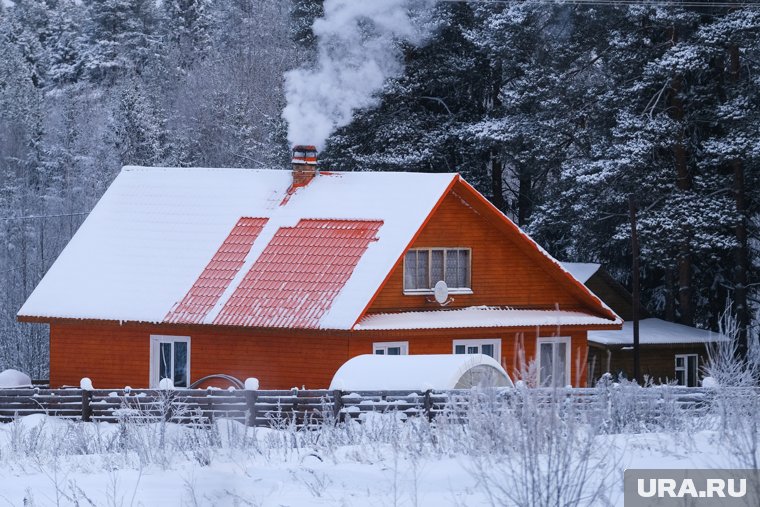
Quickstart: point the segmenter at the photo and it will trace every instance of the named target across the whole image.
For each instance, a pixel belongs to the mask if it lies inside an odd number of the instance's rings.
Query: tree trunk
[[[680,246],[677,260],[678,280],[678,291],[679,321],[686,325],[694,325],[694,313],[691,280],[691,249],[687,239]],[[674,160],[676,172],[676,189],[681,192],[689,192],[693,186],[688,166],[688,159],[683,132],[679,129],[677,141],[673,147]],[[672,81],[671,109],[674,119],[681,121],[684,115],[683,103],[680,97],[682,82],[680,77],[675,77]]]
[[[691,281],[691,250],[689,241],[685,240],[680,246],[677,261],[678,285],[679,321],[686,325],[694,325],[694,311]],[[676,187],[679,192],[689,192],[692,187],[692,180],[688,165],[688,157],[683,130],[679,127],[676,141],[673,147],[673,151],[676,174]],[[680,123],[684,117],[684,107],[681,94],[683,84],[680,76],[674,76],[671,81],[671,88],[669,98],[669,109],[671,117]],[[671,43],[676,44],[678,36],[676,28],[672,27]]]
[[[503,190],[503,179],[504,165],[502,160],[498,156],[499,149],[493,146],[490,151],[491,187],[493,199],[493,204],[502,211],[507,212],[506,208]],[[497,57],[492,63],[491,69],[490,98],[490,113],[498,112],[502,105],[500,94],[502,85],[502,67],[501,60]]]
[[[522,227],[527,223],[527,220],[530,213],[531,201],[531,175],[525,171],[521,171],[519,175],[518,204],[518,225]]]
[[[672,270],[668,268],[665,271],[665,284],[666,288],[665,295],[665,306],[664,304],[665,319],[669,321],[675,321],[675,287],[674,278]]]
[[[506,211],[505,202],[503,192],[503,164],[501,160],[500,161],[492,149],[490,155],[491,188],[492,194],[492,201],[494,205],[502,211]]]
[[[640,274],[639,259],[639,246],[637,228],[637,210],[633,195],[629,196],[629,211],[631,234],[632,268],[632,296],[633,300],[632,311],[633,337],[633,373],[634,379],[637,383],[641,382],[640,359],[640,344],[639,325],[640,295],[639,278]]]
[[[734,177],[733,188],[735,207],[739,220],[735,228],[735,236],[738,243],[734,253],[735,260],[734,271],[734,308],[739,326],[739,353],[741,357],[745,357],[747,352],[747,337],[750,320],[750,311],[747,298],[747,290],[749,263],[747,224],[747,207],[745,197],[745,186],[744,167],[741,159],[736,159],[731,162]],[[740,78],[740,57],[738,45],[731,45],[728,50],[729,56],[729,76],[732,83],[738,83]]]

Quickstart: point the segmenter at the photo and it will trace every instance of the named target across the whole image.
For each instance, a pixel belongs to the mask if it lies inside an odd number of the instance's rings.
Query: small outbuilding
[[[679,385],[694,387],[700,385],[700,371],[708,359],[707,348],[728,339],[725,335],[652,317],[642,308],[639,327],[641,373],[655,382],[675,381]],[[625,320],[622,329],[608,330],[596,330],[588,332],[588,384],[591,385],[606,372],[629,378],[633,377],[633,296],[598,263],[575,263],[563,262],[563,268],[595,294],[618,315]]]
[[[357,391],[398,390],[433,390],[466,389],[474,387],[513,387],[513,383],[502,366],[491,357],[483,354],[455,355],[373,355],[367,354],[352,358],[342,365],[335,374],[330,385],[331,390]]]

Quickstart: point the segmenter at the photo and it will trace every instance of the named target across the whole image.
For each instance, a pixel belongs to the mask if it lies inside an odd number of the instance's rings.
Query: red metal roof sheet
[[[322,315],[329,309],[332,302],[350,277],[354,269],[371,242],[377,241],[377,232],[383,221],[303,219],[293,227],[283,227],[279,229],[229,299],[215,320],[213,324],[264,327],[283,327],[316,328]]]
[[[251,218],[243,217],[237,223],[186,295],[165,317],[164,322],[171,323],[197,324],[202,322],[208,313],[216,304],[228,286],[242,266],[252,246],[268,219],[264,218]]]

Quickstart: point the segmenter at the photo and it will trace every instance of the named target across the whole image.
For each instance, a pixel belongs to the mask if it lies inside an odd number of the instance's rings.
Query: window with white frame
[[[150,382],[152,387],[158,387],[161,380],[166,378],[171,379],[175,387],[188,387],[190,379],[190,336],[174,336],[152,335],[150,344],[151,362],[151,369]]]
[[[699,356],[696,354],[679,354],[675,356],[675,375],[678,385],[692,387],[696,387],[698,384],[698,368]]]
[[[406,253],[404,261],[404,292],[409,293],[420,292],[427,293],[431,292],[437,282],[441,280],[445,281],[451,291],[470,292],[471,281],[470,277],[471,257],[471,249],[459,248],[430,248],[428,249],[412,249]]]
[[[537,339],[537,364],[539,376],[538,380],[540,386],[547,387],[562,387],[570,383],[570,337],[541,337]]]
[[[463,339],[461,340],[453,340],[453,354],[483,354],[492,357],[499,363],[501,359],[501,339]]]
[[[374,342],[373,345],[373,353],[376,355],[408,355],[408,342]]]

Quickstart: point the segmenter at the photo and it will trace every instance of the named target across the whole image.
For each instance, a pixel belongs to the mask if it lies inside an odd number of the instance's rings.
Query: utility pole
[[[640,286],[639,288],[639,244],[637,230],[637,210],[633,195],[629,196],[629,210],[631,233],[632,263],[632,289],[633,307],[632,311],[633,331],[633,377],[636,382],[641,382],[640,365],[639,317]]]

